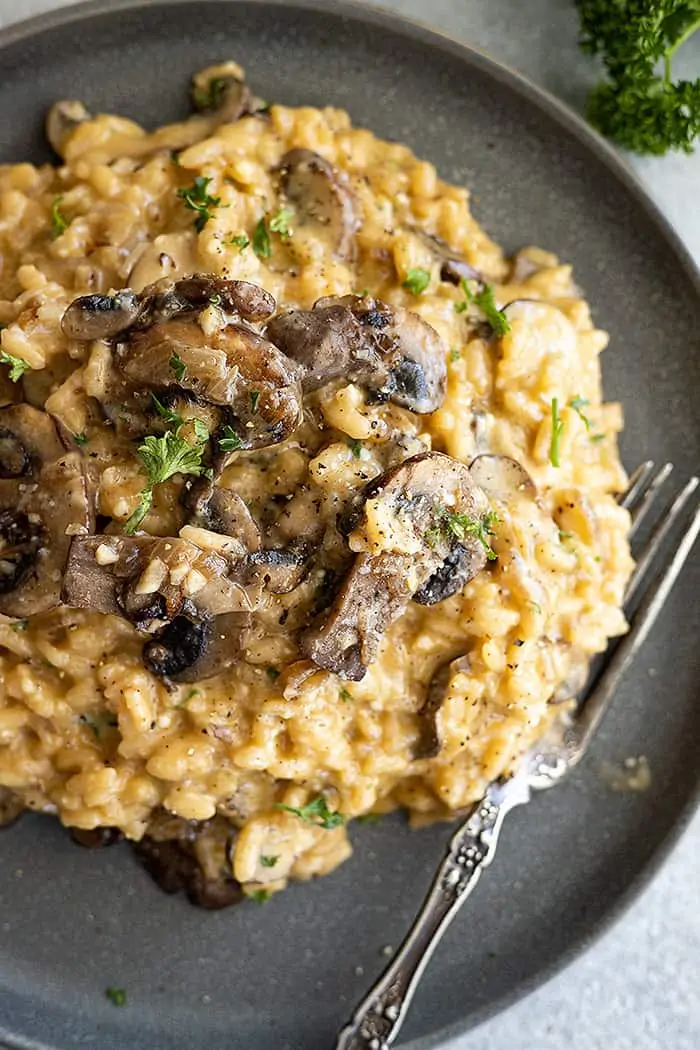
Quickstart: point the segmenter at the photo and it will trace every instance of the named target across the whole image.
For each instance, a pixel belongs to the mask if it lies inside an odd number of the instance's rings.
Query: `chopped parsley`
[[[127,994],[124,989],[113,987],[108,987],[105,991],[105,995],[112,1003],[114,1005],[118,1007],[122,1007],[126,1005],[127,1001]]]
[[[250,392],[251,414],[256,414],[258,408],[258,404],[260,396],[260,391],[254,390]]]
[[[461,285],[466,301],[455,304],[455,310],[459,313],[464,312],[470,303],[475,305],[484,313],[486,320],[498,337],[502,337],[510,331],[510,324],[504,311],[499,309],[496,305],[493,286],[484,283],[479,292],[473,293],[466,279],[462,278]]]
[[[259,904],[264,904],[270,899],[271,895],[270,891],[263,889],[260,889],[248,892],[248,897],[252,900]]]
[[[449,358],[450,362],[454,363],[461,359],[462,354],[460,349],[455,347],[451,347],[449,354]]]
[[[283,207],[269,220],[269,229],[284,239],[290,238],[292,232],[289,223],[294,218],[294,213],[292,209]]]
[[[529,603],[532,607],[535,612],[539,614],[542,614],[542,609],[540,605],[536,601],[532,600]]]
[[[577,413],[588,431],[592,426],[591,420],[584,414],[583,409],[590,404],[589,400],[578,395],[571,399],[569,403],[570,407]]]
[[[24,373],[30,369],[30,365],[23,359],[12,355],[4,351],[0,351],[0,363],[8,365],[10,369],[9,374],[10,380],[14,383],[18,382]]]
[[[268,868],[272,868],[276,865],[279,860],[279,855],[261,855],[260,859],[263,867]]]
[[[16,632],[26,631],[29,621],[26,619],[18,619],[9,624],[10,629]]]
[[[231,426],[227,425],[223,427],[222,436],[218,437],[217,441],[221,449],[226,452],[231,452],[241,450],[243,443],[239,435],[235,432]]]
[[[258,222],[254,230],[252,244],[253,250],[258,257],[265,259],[270,257],[272,253],[270,238],[265,218],[263,215]]]
[[[200,476],[207,471],[202,462],[203,444],[192,444],[182,438],[178,431],[167,431],[162,437],[147,436],[138,449],[143,471],[148,479],[148,486],[142,490],[137,508],[125,523],[124,530],[129,535],[136,531],[148,513],[153,503],[153,492],[155,485],[165,482],[178,473]]]
[[[65,218],[61,211],[60,207],[63,200],[63,195],[56,197],[52,203],[51,212],[51,235],[52,239],[56,239],[60,236],[67,230],[69,223]]]
[[[564,422],[559,413],[558,402],[558,398],[553,398],[551,402],[551,418],[552,432],[549,457],[552,465],[557,468],[560,467],[560,442],[561,436],[564,426]]]
[[[214,180],[210,177],[197,176],[191,186],[178,189],[177,196],[182,200],[185,207],[197,213],[194,223],[196,231],[201,232],[213,215],[212,209],[221,206],[221,198],[212,196],[208,192],[208,186]]]
[[[213,77],[204,88],[194,88],[192,91],[192,101],[199,112],[216,110],[220,108],[223,102],[225,92],[229,82],[228,78],[222,77]]]
[[[348,702],[353,700],[353,696],[345,687],[341,687],[339,694],[340,700],[344,702]]]
[[[448,535],[453,537],[459,541],[463,541],[468,536],[477,539],[483,546],[488,560],[496,560],[497,556],[490,543],[489,537],[494,535],[493,526],[499,521],[496,513],[492,511],[487,512],[483,518],[473,518],[468,515],[449,511],[442,506],[438,512],[438,519],[436,525],[425,534],[430,545],[432,537],[433,543],[441,536]]]
[[[244,234],[239,234],[237,235],[230,235],[228,239],[222,241],[223,246],[228,246],[237,247],[241,255],[245,249],[250,245],[250,239]]]
[[[115,716],[110,714],[105,714],[94,716],[88,713],[83,713],[78,717],[78,721],[82,724],[87,725],[91,730],[96,738],[99,739],[103,730],[116,727],[118,722]]]
[[[405,280],[403,282],[403,286],[415,296],[422,294],[430,284],[431,276],[430,272],[420,267],[415,267],[408,270]]]
[[[592,435],[588,438],[593,443],[597,443],[603,441],[606,437],[605,433],[599,433]]]
[[[73,434],[73,439],[76,445],[80,447],[84,446],[87,443],[88,439],[84,432],[81,432]]]
[[[306,823],[321,827],[327,830],[333,829],[345,824],[346,818],[342,813],[329,810],[325,797],[320,795],[304,806],[298,808],[277,803],[275,808],[294,814]]]
[[[155,394],[151,393],[151,398],[154,406],[158,414],[167,422],[179,427],[185,423],[182,416],[168,408],[157,398]],[[170,368],[173,367],[171,358]]]
[[[276,681],[280,676],[280,671],[276,667],[269,665],[271,666],[266,667],[266,673],[271,682]]]
[[[178,382],[181,382],[185,375],[187,370],[187,365],[182,360],[177,352],[173,352],[168,362],[170,368]]]
[[[191,424],[196,438],[199,443],[203,445],[209,440],[209,432],[207,426],[201,419],[194,417],[189,421]]]
[[[347,443],[353,458],[359,459],[361,456],[363,446],[361,441],[356,439],[348,438]]]

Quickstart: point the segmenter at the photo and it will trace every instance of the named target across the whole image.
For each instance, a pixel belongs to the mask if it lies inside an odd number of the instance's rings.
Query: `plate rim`
[[[452,33],[398,11],[363,0],[81,0],[77,3],[53,8],[0,28],[0,52],[42,33],[106,15],[164,7],[180,7],[209,4],[220,6],[241,4],[292,9],[335,15],[357,23],[381,27],[436,50],[446,52],[469,68],[474,68],[515,92],[573,136],[585,150],[591,151],[640,207],[674,255],[700,299],[700,258],[697,263],[686,244],[622,153],[600,135],[576,110],[520,71]],[[616,925],[656,877],[685,832],[700,804],[700,763],[694,786],[650,858],[637,871],[603,915],[585,932],[576,937],[557,958],[508,993],[495,998],[466,1018],[401,1045],[402,1050],[448,1050],[448,1043],[511,1007],[564,971]],[[27,1037],[9,1032],[0,1021],[0,1036],[8,1050],[27,1050]],[[34,1050],[58,1050],[57,1045],[30,1041]]]

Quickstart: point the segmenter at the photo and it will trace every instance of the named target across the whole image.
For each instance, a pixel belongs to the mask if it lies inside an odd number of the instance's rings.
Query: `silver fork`
[[[531,800],[532,792],[554,786],[580,761],[612,700],[619,681],[648,636],[700,533],[700,501],[695,506],[672,556],[657,572],[642,599],[635,603],[640,587],[674,526],[687,514],[688,504],[698,486],[698,478],[693,476],[666,506],[640,552],[625,594],[625,612],[631,627],[627,635],[609,646],[600,669],[593,669],[579,697],[575,714],[560,717],[541,741],[525,755],[514,776],[493,782],[453,837],[423,905],[409,933],[382,976],[359,1005],[348,1025],[340,1032],[335,1050],[387,1050],[396,1040],[424,970],[443,935],[493,859],[504,818],[510,810]],[[620,503],[632,513],[631,538],[636,536],[673,468],[669,462],[656,470],[653,462],[647,460],[634,473]]]

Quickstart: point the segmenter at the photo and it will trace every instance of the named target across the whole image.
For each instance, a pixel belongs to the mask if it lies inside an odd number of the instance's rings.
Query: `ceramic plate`
[[[407,144],[436,164],[444,178],[471,186],[476,215],[490,233],[510,250],[533,242],[573,262],[577,279],[592,301],[596,322],[613,335],[604,362],[606,396],[624,401],[627,423],[621,448],[628,468],[647,457],[673,459],[684,476],[700,461],[700,302],[697,278],[682,247],[620,161],[573,116],[518,76],[463,46],[388,14],[334,2],[150,2],[105,0],[47,15],[8,30],[0,39],[0,161],[49,160],[41,125],[47,106],[58,97],[82,98],[91,109],[116,111],[152,125],[186,113],[189,74],[214,61],[233,56],[245,66],[254,89],[269,100],[347,107],[355,123]],[[28,818],[2,836],[0,862],[0,1034],[10,1046],[66,1050],[80,1045],[115,1050],[331,1050],[334,1031],[385,964],[384,947],[397,945],[419,904],[450,831],[445,825],[411,833],[399,816],[378,825],[353,827],[354,856],[334,874],[316,883],[298,884],[268,904],[206,914],[161,893],[122,847],[93,853],[75,848],[51,819]],[[568,960],[629,898],[689,813],[698,786],[700,566],[696,557],[619,696],[589,759],[568,782],[509,819],[499,857],[443,943],[426,975],[402,1037],[410,1050],[426,1050],[493,1011]],[[654,785],[646,793],[613,793],[600,774],[600,763],[644,753],[649,759]],[[128,1006],[117,1010],[103,995],[109,984],[128,989]]]

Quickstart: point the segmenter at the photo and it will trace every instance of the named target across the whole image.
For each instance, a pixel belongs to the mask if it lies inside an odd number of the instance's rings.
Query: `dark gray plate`
[[[189,72],[217,59],[234,57],[244,64],[255,89],[266,97],[293,104],[340,105],[379,134],[404,141],[437,164],[445,178],[472,186],[477,216],[510,249],[529,242],[550,248],[575,264],[577,278],[594,303],[596,320],[613,334],[604,364],[607,396],[623,400],[628,421],[622,448],[628,467],[649,456],[673,458],[684,475],[699,466],[700,308],[697,279],[683,249],[619,161],[569,113],[518,77],[471,50],[387,14],[336,3],[142,3],[105,1],[35,19],[4,34],[0,51],[0,160],[49,159],[42,138],[43,111],[57,97],[82,97],[91,108],[117,111],[154,125],[185,112]],[[121,848],[93,854],[71,846],[52,820],[28,819],[2,836],[0,864],[0,1033],[11,1046],[158,1050],[330,1050],[334,1030],[383,965],[382,947],[398,944],[419,903],[449,831],[444,826],[412,834],[398,817],[378,826],[353,829],[355,856],[333,875],[312,885],[298,885],[267,905],[209,914],[161,894]],[[688,815],[698,786],[699,568],[696,558],[619,697],[589,760],[571,780],[511,819],[501,854],[429,967],[405,1031],[411,1049],[422,1050],[480,1019],[569,959],[628,899]],[[598,762],[643,753],[650,758],[654,788],[646,794],[612,794],[598,774]],[[119,1011],[104,1000],[107,985],[126,987],[130,1003]]]

